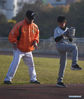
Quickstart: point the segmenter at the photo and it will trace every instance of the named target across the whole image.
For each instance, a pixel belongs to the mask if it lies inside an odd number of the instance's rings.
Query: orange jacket
[[[16,43],[17,45],[17,47],[20,51],[25,52],[29,52],[34,50],[34,46],[32,45],[33,41],[37,41],[35,42],[39,43],[39,31],[38,26],[34,23],[30,24],[30,25],[26,23],[26,20],[25,19],[16,24],[9,34],[9,37],[8,38],[11,43]],[[19,41],[18,42],[17,38],[19,35],[19,29],[22,25],[21,32],[21,36]]]

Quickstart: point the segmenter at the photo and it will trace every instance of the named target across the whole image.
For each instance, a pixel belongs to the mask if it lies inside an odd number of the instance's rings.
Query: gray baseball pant
[[[76,44],[60,43],[57,43],[56,46],[60,56],[60,65],[58,77],[58,82],[62,82],[63,81],[64,73],[67,61],[67,52],[72,52],[72,66],[77,64],[78,58],[78,49],[76,45]]]

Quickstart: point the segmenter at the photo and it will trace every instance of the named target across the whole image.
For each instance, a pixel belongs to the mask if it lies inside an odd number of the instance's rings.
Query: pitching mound
[[[67,85],[67,88],[57,88],[56,85],[21,85],[11,86],[13,85],[1,86],[0,89],[0,99],[70,99],[68,98],[73,99],[83,99],[84,91],[84,84],[80,84],[82,85]],[[70,96],[74,96],[76,98],[70,98]],[[82,98],[79,97],[79,98],[76,96],[81,96]]]

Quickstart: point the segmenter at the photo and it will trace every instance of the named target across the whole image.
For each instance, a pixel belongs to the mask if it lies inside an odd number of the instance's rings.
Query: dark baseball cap
[[[67,21],[65,16],[58,16],[57,21],[57,22],[62,23],[63,22],[67,22]]]
[[[33,20],[34,19],[36,14],[33,12],[35,11],[29,10],[26,12],[26,16],[29,20]]]

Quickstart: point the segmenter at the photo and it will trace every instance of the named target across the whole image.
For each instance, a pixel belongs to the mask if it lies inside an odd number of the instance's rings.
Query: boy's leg
[[[72,52],[72,66],[77,64],[78,60],[78,49],[76,45],[74,44],[67,44],[66,47],[66,51],[68,52]]]
[[[81,70],[82,68],[77,64],[78,60],[78,49],[76,45],[77,44],[66,44],[66,51],[68,52],[72,52],[72,64],[71,69],[74,70]]]
[[[12,63],[11,63],[7,74],[4,80],[4,82],[7,81],[12,81],[13,78],[17,70],[19,64],[22,56],[20,54],[18,50],[15,50],[14,53],[13,59]]]
[[[58,82],[57,80],[58,83],[63,81],[64,73],[66,65],[67,60],[67,56],[66,45],[65,43],[59,43],[57,44],[56,44],[58,52],[59,52],[60,58],[60,65],[58,77]]]
[[[35,68],[34,63],[32,52],[28,52],[28,54],[27,52],[23,58],[24,61],[27,66],[29,66],[29,69],[30,81],[37,81]]]
[[[77,44],[69,44],[65,43],[67,44],[61,44],[62,49],[61,50],[65,50],[67,52],[72,52],[72,64],[71,69],[74,70],[81,70],[82,68],[77,64],[78,60],[78,49],[76,45]],[[63,48],[64,48],[65,49],[63,49]]]
[[[72,54],[72,65],[73,65],[77,64],[78,60],[78,50],[77,46],[74,45],[73,47]]]
[[[66,52],[59,52],[60,56],[60,65],[58,77],[58,82],[62,82],[63,80],[65,68],[66,66],[67,54]]]

